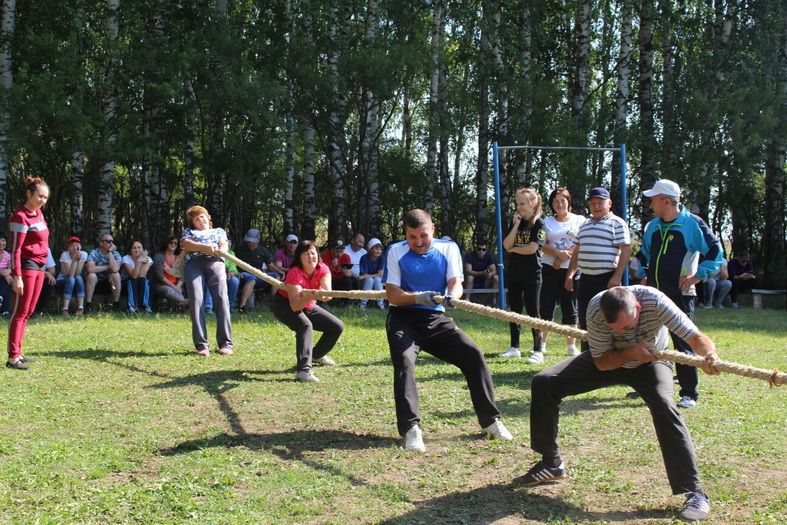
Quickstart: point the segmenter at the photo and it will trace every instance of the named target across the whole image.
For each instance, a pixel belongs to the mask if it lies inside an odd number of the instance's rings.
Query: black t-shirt
[[[475,251],[471,251],[465,254],[464,263],[470,264],[473,271],[483,271],[487,269],[490,265],[494,264],[493,258],[489,251],[485,252],[483,257],[479,260],[476,256]]]
[[[517,231],[513,247],[522,247],[526,246],[532,242],[537,242],[539,246],[538,250],[534,253],[530,255],[525,255],[511,252],[509,257],[508,270],[506,274],[506,279],[511,282],[528,282],[536,278],[540,278],[541,272],[541,253],[546,237],[546,233],[543,220],[539,218],[531,226],[528,221],[522,220]],[[509,230],[514,226],[511,223]]]
[[[269,251],[261,245],[257,245],[256,250],[250,250],[247,243],[244,242],[238,246],[235,252],[237,258],[258,269],[262,268],[264,262],[266,266],[271,263],[271,257]]]

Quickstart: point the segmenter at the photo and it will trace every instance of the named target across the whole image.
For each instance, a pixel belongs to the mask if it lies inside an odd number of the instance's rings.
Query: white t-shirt
[[[546,238],[545,245],[553,248],[557,250],[570,250],[577,245],[579,228],[586,220],[583,216],[574,214],[569,211],[567,220],[562,222],[557,220],[554,216],[550,216],[544,219],[546,234]],[[541,259],[542,265],[547,265],[552,266],[555,260],[554,256],[548,254],[544,251]],[[561,263],[560,269],[567,269],[570,264],[570,260],[566,260]]]
[[[67,277],[63,263],[72,264],[74,263],[71,258],[70,251],[63,251],[58,261],[61,263],[61,270],[58,277]],[[79,262],[83,264],[87,261],[88,257],[88,253],[84,251],[79,251],[80,258]]]
[[[125,255],[121,260],[121,269],[122,269],[121,273],[123,279],[127,279],[129,277],[128,273],[123,265],[127,265],[131,268],[134,268],[135,262],[131,255]],[[149,256],[146,263],[152,265],[153,261]]]
[[[362,248],[357,251],[353,251],[351,243],[345,246],[344,253],[348,255],[353,265],[351,271],[356,277],[359,276],[360,268],[359,266],[361,258],[367,253],[366,249]]]

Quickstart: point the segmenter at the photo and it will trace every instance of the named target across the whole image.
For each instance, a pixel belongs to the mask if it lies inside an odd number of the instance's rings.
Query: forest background
[[[52,194],[46,210],[55,248],[73,233],[90,245],[99,233],[112,230],[123,248],[134,237],[153,249],[164,235],[182,230],[184,208],[195,203],[206,205],[214,220],[238,240],[249,227],[259,227],[272,248],[291,231],[305,238],[345,238],[355,230],[390,241],[401,237],[401,215],[408,209],[421,206],[433,212],[439,235],[449,235],[465,247],[494,239],[490,144],[615,147],[627,144],[629,177],[627,207],[635,234],[650,217],[641,191],[663,176],[683,186],[685,202],[723,236],[727,248],[751,250],[767,284],[784,289],[787,270],[785,243],[785,152],[787,145],[787,6],[783,0],[329,0],[134,0],[3,0],[0,33],[0,229],[18,203],[24,176],[41,175],[50,183]],[[596,152],[509,151],[500,158],[504,223],[509,219],[515,188],[532,185],[546,195],[557,186],[566,186],[575,194],[575,211],[583,212],[586,189],[603,184],[620,195],[619,157]]]

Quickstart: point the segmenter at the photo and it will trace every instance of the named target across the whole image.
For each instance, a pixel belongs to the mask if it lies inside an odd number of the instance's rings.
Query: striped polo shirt
[[[580,226],[578,234],[578,266],[583,274],[592,275],[598,275],[612,271],[617,267],[621,245],[626,245],[631,243],[628,225],[620,218],[611,212],[599,220],[590,217]]]
[[[700,332],[696,326],[681,309],[677,306],[662,292],[654,288],[646,286],[635,285],[627,287],[634,295],[641,306],[639,322],[635,328],[622,334],[615,332],[606,324],[599,305],[601,296],[606,292],[601,292],[592,298],[588,306],[587,319],[590,350],[593,357],[599,357],[607,351],[622,349],[642,343],[652,343],[657,350],[667,349],[670,341],[669,331],[686,341]],[[640,361],[634,360],[623,363],[622,368],[634,368],[644,363]]]

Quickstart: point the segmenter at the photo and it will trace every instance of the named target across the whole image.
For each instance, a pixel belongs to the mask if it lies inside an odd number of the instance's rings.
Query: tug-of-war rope
[[[583,340],[588,340],[586,331],[567,325],[562,325],[549,321],[485,306],[456,298],[451,298],[451,306],[480,315],[531,327],[537,329]],[[772,387],[787,384],[787,374],[776,370],[767,370],[717,359],[713,365],[718,371],[767,381]],[[385,291],[339,290],[315,290],[303,289],[304,295],[311,295],[318,298],[323,297],[355,299],[386,299]],[[706,360],[702,357],[669,350],[657,350],[651,352],[659,359],[696,367],[702,367],[707,364]],[[275,289],[284,288],[284,283],[264,273],[229,253],[219,250],[219,255],[234,262],[237,266],[267,282]],[[437,294],[434,298],[437,303],[443,303],[443,296]]]

